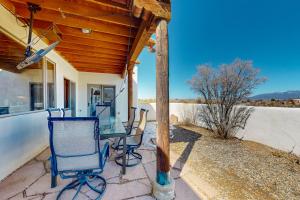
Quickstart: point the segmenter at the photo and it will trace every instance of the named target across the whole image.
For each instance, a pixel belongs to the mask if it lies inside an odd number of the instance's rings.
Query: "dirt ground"
[[[171,142],[171,151],[178,155],[180,155],[178,159],[192,170],[196,177],[200,177],[199,182],[205,183],[216,190],[215,195],[206,197],[210,199],[265,199],[300,200],[300,158],[296,156],[277,150],[261,144],[249,141],[241,141],[237,139],[223,140],[214,136],[208,131],[202,128],[193,126],[177,126],[173,132],[174,136]]]

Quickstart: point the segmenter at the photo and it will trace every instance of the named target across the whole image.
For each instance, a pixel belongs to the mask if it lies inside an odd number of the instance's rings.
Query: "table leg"
[[[122,172],[125,176],[126,172],[126,153],[127,149],[126,138],[128,137],[124,136],[126,137],[123,137],[123,161]]]

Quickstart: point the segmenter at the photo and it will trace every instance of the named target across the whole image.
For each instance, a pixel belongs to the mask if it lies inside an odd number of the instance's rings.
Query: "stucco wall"
[[[264,107],[255,107],[254,111],[249,119],[245,129],[238,132],[237,137],[252,141],[258,142],[275,148],[289,152],[294,151],[292,152],[300,156],[300,108],[286,108]],[[192,118],[191,116],[198,111],[201,105],[192,104],[170,103],[170,115],[174,115],[178,117],[179,121],[181,121],[185,118]],[[141,108],[145,108],[149,110],[148,117],[149,120],[156,120],[156,106],[155,102],[150,104],[142,104],[138,106]],[[198,119],[196,124],[201,125],[201,123]]]
[[[0,152],[1,156],[0,169],[0,180],[1,180],[18,168],[41,152],[44,149],[48,146],[47,112],[43,111],[39,112],[27,114],[8,117],[0,118]]]
[[[0,166],[0,180],[1,180],[34,157],[48,146],[47,112],[43,111],[41,112],[35,112],[19,115],[6,117],[0,116],[0,153],[1,157]],[[63,107],[64,103],[63,94],[63,79],[65,77],[77,83],[78,79],[78,72],[70,64],[54,51],[50,51],[47,56],[50,60],[56,63],[56,99],[57,107]],[[0,5],[0,28],[11,35],[14,38],[25,44],[27,39],[27,34],[24,28],[16,23],[16,19],[13,15]],[[41,41],[34,46],[38,50],[47,46]],[[32,37],[35,37],[34,33]]]

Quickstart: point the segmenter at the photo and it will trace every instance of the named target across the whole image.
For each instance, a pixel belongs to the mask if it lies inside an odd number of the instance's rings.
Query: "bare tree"
[[[253,89],[258,85],[264,82],[267,79],[258,77],[259,70],[253,67],[252,61],[244,61],[240,59],[237,59],[230,64],[226,64],[220,65],[218,69],[215,69],[209,64],[199,66],[197,74],[189,81],[192,89],[204,99],[205,104],[199,113],[200,120],[206,125],[206,127],[223,138],[228,138],[235,135],[237,130],[244,127],[254,108],[243,106],[239,106],[240,102],[250,96]]]

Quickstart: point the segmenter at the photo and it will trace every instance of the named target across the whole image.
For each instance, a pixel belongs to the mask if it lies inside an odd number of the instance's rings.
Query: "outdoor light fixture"
[[[33,43],[32,38],[32,34],[34,15],[35,13],[41,10],[41,7],[38,5],[30,3],[28,3],[28,9],[30,13],[29,26],[29,30],[27,46],[25,52],[25,56],[24,60],[17,65],[16,68],[20,70],[32,64],[37,63],[49,52],[53,49],[59,44],[60,40],[52,43],[52,44],[47,47],[43,49],[41,49],[36,52],[32,52],[32,47]]]
[[[89,28],[82,28],[81,31],[82,29],[82,33],[87,34],[89,34],[93,31]]]

